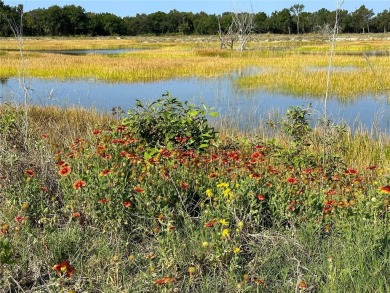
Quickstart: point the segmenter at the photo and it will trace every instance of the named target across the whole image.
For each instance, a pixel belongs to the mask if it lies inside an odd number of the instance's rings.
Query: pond
[[[69,55],[88,55],[92,54],[103,55],[113,55],[125,53],[129,53],[130,52],[143,50],[145,49],[138,49],[132,48],[134,49],[100,49],[80,50],[43,50],[33,51],[31,52],[48,53],[58,54]]]
[[[52,105],[67,107],[78,106],[88,108],[95,108],[103,112],[108,112],[114,107],[120,107],[126,111],[135,105],[135,98],[144,101],[152,101],[160,97],[168,91],[175,97],[183,101],[187,100],[198,105],[204,104],[214,108],[223,117],[228,117],[233,124],[243,129],[252,129],[259,125],[260,121],[273,115],[277,116],[284,115],[289,106],[298,106],[307,107],[310,103],[313,110],[321,116],[324,111],[324,103],[318,99],[307,97],[298,97],[277,93],[271,93],[263,90],[249,91],[237,89],[236,82],[238,76],[244,74],[252,74],[260,69],[251,68],[244,72],[236,72],[217,78],[197,78],[175,79],[157,82],[139,83],[109,83],[93,79],[83,80],[63,80],[30,78],[26,80],[26,85],[29,89],[29,96],[33,104],[45,106]],[[390,106],[387,97],[364,96],[349,102],[342,102],[336,99],[328,99],[326,106],[326,112],[329,119],[336,123],[346,122],[353,129],[363,128],[370,129],[374,127],[383,131],[390,132]],[[23,94],[17,78],[2,79],[0,86],[0,104],[6,101],[17,102],[22,102]]]

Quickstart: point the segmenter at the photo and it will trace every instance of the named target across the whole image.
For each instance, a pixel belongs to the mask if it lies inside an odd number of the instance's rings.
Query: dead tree
[[[233,14],[232,25],[233,23],[235,29],[239,47],[238,49],[241,51],[245,50],[247,44],[250,39],[253,29],[253,13],[242,12],[240,13],[235,13]]]
[[[224,49],[224,48],[228,47],[231,49],[233,49],[234,45],[234,41],[235,42],[237,38],[236,34],[234,30],[234,24],[235,23],[231,22],[227,29],[223,30],[221,24],[220,18],[218,16],[218,31],[220,42],[220,49]]]

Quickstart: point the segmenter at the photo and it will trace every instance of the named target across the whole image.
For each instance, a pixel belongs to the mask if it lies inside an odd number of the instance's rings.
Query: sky
[[[351,12],[364,5],[369,9],[373,9],[374,13],[379,13],[386,9],[390,10],[390,0],[368,0],[364,1],[356,0],[327,0],[323,1],[317,0],[196,0],[100,0],[87,0],[75,1],[67,0],[62,1],[40,0],[3,0],[5,5],[16,6],[22,3],[25,11],[40,8],[47,8],[54,5],[64,6],[65,5],[74,5],[83,7],[88,12],[93,12],[97,13],[106,12],[112,13],[121,17],[130,16],[134,16],[138,13],[144,13],[148,14],[159,11],[168,12],[174,9],[183,12],[198,12],[203,11],[209,14],[218,14],[229,11],[252,11],[256,13],[260,11],[270,14],[275,11],[279,11],[285,8],[289,8],[295,4],[302,4],[305,6],[304,11],[311,12],[324,8],[333,11],[338,6]]]

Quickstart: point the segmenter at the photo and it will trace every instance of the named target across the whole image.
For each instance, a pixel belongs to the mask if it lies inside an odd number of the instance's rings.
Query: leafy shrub
[[[209,111],[211,110],[205,106],[202,108],[195,106],[187,101],[183,103],[176,98],[174,98],[168,93],[150,104],[145,104],[136,99],[136,107],[128,112],[128,116],[124,119],[123,124],[133,129],[138,136],[147,143],[148,147],[160,147],[164,146],[170,148],[174,145],[187,149],[195,149],[204,150],[208,148],[216,137],[217,133],[214,128],[210,126],[207,120],[207,116],[217,117],[218,113]]]

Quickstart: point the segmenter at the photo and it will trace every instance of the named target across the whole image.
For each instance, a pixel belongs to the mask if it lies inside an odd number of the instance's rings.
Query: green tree
[[[253,20],[254,27],[254,31],[257,33],[263,33],[268,31],[268,23],[267,21],[268,17],[266,13],[262,12],[259,12],[255,14]]]
[[[384,10],[384,11],[378,14],[375,19],[375,23],[376,31],[386,33],[390,31],[390,11],[388,10]]]
[[[360,30],[364,33],[366,32],[366,28],[368,33],[370,32],[370,26],[372,18],[374,15],[374,13],[372,9],[370,10],[365,7],[365,5],[361,5],[358,9],[351,13],[353,26],[356,31],[356,32]]]
[[[291,34],[292,21],[292,17],[289,9],[286,8],[280,11],[276,11],[272,13],[269,19],[270,31],[273,33],[288,34],[286,33]]]
[[[80,6],[70,5],[68,5],[63,7],[63,13],[65,20],[67,24],[67,30],[68,34],[77,35],[85,34],[86,33],[87,25],[87,16],[85,10]]]
[[[294,5],[290,7],[290,11],[293,13],[297,28],[297,34],[299,34],[299,29],[300,29],[299,25],[300,21],[300,15],[304,9],[305,6],[302,4],[294,4]]]

